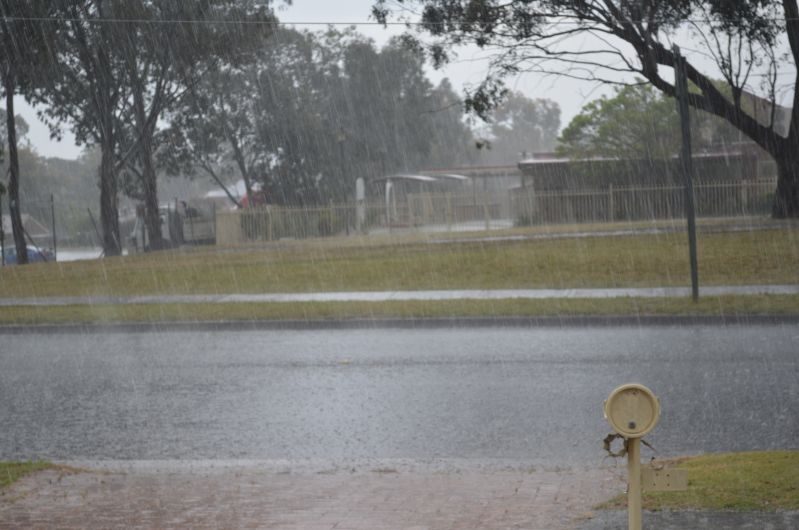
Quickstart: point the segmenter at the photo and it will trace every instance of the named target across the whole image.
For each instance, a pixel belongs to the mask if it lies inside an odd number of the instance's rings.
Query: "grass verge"
[[[510,241],[461,241],[439,242],[361,237],[272,243],[260,250],[197,249],[74,262],[36,264],[0,269],[0,297],[91,296],[113,296],[159,294],[280,293],[285,292],[456,289],[636,287],[690,285],[686,236],[680,232],[641,235]],[[779,228],[750,231],[699,234],[699,264],[701,285],[799,284],[799,228]]]
[[[14,462],[0,461],[0,489],[5,488],[24,476],[31,473],[42,470],[53,468],[52,464],[43,461],[27,462]]]
[[[711,454],[681,459],[672,462],[676,467],[688,469],[689,490],[683,492],[661,492],[643,493],[643,506],[645,510],[681,510],[688,509],[752,511],[799,510],[799,451],[771,451],[767,452],[749,452],[722,454]],[[626,495],[621,495],[597,507],[599,509],[613,509],[626,508]]]
[[[678,315],[727,316],[764,314],[771,315],[799,315],[799,295],[753,295],[747,296],[702,297],[697,304],[686,298],[545,299],[525,300],[515,299],[483,300],[349,302],[251,303],[104,305],[46,306],[21,306],[5,307],[0,310],[0,324],[13,325],[68,323],[172,322],[179,321],[239,321],[309,319],[398,318],[540,316],[589,316],[606,315],[629,316],[656,315]]]

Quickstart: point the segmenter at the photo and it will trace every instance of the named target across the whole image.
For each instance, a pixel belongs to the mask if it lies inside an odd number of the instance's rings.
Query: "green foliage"
[[[654,89],[646,84],[619,88],[612,98],[603,97],[587,104],[562,132],[557,150],[559,155],[577,158],[606,157],[660,159],[670,157],[678,152],[680,144],[679,118],[673,100],[664,98]]]
[[[556,152],[560,155],[575,158],[607,157],[633,159],[666,159],[676,155],[679,151],[681,143],[680,123],[674,99],[666,97],[650,85],[639,84],[617,88],[612,97],[603,97],[586,104],[581,111],[562,132]],[[695,151],[717,148],[738,140],[738,133],[733,127],[719,118],[701,111],[693,111],[691,115],[692,143]]]

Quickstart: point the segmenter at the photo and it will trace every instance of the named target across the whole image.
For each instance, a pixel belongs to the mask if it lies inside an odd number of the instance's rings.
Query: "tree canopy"
[[[186,98],[167,115],[171,127],[164,133],[169,150],[161,160],[173,172],[200,171],[224,186],[233,174],[243,179],[248,190],[260,183],[271,201],[282,204],[310,204],[351,198],[356,178],[401,171],[415,171],[425,167],[446,165],[468,158],[472,143],[470,131],[463,120],[460,101],[446,80],[434,87],[424,74],[422,56],[397,39],[380,48],[352,30],[312,33],[280,28],[253,56],[253,60],[234,64],[223,60],[190,90]]]
[[[550,99],[531,99],[519,92],[511,91],[488,116],[489,148],[482,158],[494,164],[513,164],[526,154],[554,150],[560,126],[560,106]]]
[[[603,97],[586,104],[561,133],[557,150],[560,155],[576,158],[611,157],[634,159],[665,159],[678,155],[681,143],[679,117],[673,100],[665,96],[649,85],[632,85],[616,88],[614,97]],[[696,134],[692,134],[692,142],[695,150],[702,151],[721,149],[737,140],[737,131],[723,120],[701,111],[694,111],[692,118],[693,127]]]
[[[19,93],[30,93],[32,87],[38,78],[37,74],[45,67],[51,65],[51,47],[50,36],[43,26],[35,22],[45,18],[52,13],[46,1],[42,0],[26,0],[16,1],[2,0],[0,4],[0,78],[5,99],[6,112],[5,116],[6,130],[5,139],[8,149],[9,164],[8,171],[9,179],[8,190],[11,222],[14,241],[19,263],[24,264],[28,263],[27,246],[21,218],[21,199],[19,191],[21,177],[17,141],[17,128],[13,97]]]

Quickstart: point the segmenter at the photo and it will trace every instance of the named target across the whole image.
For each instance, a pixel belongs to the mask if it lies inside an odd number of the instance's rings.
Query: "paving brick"
[[[252,528],[321,530],[442,529],[516,529],[545,530],[575,527],[577,518],[588,512],[592,506],[624,488],[615,475],[605,469],[580,472],[469,472],[449,473],[414,471],[393,473],[351,472],[324,473],[282,473],[244,469],[216,470],[212,473],[193,470],[188,466],[184,469],[147,469],[124,471],[44,471],[23,479],[0,495],[0,529],[15,528]]]

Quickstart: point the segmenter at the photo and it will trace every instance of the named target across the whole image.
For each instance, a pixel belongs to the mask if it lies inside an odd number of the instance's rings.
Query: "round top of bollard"
[[[652,430],[658,422],[660,414],[660,405],[659,400],[650,389],[643,385],[634,383],[619,386],[613,390],[604,404],[604,416],[616,433],[626,438],[641,438]]]

